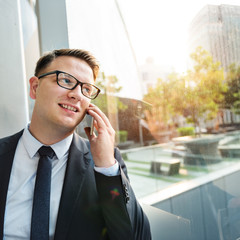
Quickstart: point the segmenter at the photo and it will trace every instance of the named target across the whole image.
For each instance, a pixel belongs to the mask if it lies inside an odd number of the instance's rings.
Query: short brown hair
[[[70,56],[78,58],[86,62],[91,68],[93,72],[94,80],[95,81],[97,77],[99,70],[99,66],[98,62],[94,56],[89,52],[81,49],[57,49],[59,50],[54,50],[43,55],[38,61],[36,65],[35,72],[35,76],[38,76],[40,72],[50,64],[55,59],[60,56]]]

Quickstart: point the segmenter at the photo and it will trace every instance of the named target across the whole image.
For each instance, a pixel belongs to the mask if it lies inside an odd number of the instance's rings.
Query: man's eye
[[[90,86],[84,86],[83,90],[88,93],[91,93],[92,91],[92,87]]]
[[[72,83],[72,81],[70,79],[66,78],[63,78],[59,79],[60,83],[68,85]]]
[[[70,84],[71,82],[69,79],[65,78],[63,80],[62,78],[62,82],[66,84]]]

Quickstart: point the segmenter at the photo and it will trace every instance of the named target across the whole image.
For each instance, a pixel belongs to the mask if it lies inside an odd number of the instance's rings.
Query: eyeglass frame
[[[93,100],[94,99],[98,96],[101,91],[98,87],[92,84],[88,83],[84,83],[80,81],[76,78],[70,74],[62,71],[56,70],[42,74],[37,78],[40,79],[44,77],[52,74],[56,74],[57,82],[57,83],[60,87],[68,90],[72,90],[76,88],[79,84],[81,87],[81,91],[84,96],[88,98]],[[72,88],[67,88],[60,85],[58,81],[58,76],[60,73],[67,74],[76,80],[76,85]],[[98,90],[96,94],[96,96],[92,97],[86,96],[83,92],[82,88],[83,84],[91,85],[92,86]]]

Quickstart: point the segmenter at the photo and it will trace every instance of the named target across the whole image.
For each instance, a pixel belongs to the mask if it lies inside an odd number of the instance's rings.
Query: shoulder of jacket
[[[14,134],[0,139],[0,149],[9,149],[16,148],[18,142],[23,133],[23,130],[22,130],[19,132]]]

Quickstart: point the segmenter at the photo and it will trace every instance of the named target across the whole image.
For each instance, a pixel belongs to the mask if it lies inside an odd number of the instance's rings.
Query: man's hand
[[[114,153],[115,132],[106,116],[98,107],[91,103],[87,109],[87,111],[94,119],[94,126],[98,132],[97,136],[93,131],[93,135],[90,135],[90,128],[85,128],[85,131],[87,135],[90,142],[91,150],[94,162],[97,167],[104,167],[106,168],[111,166],[115,164]]]

